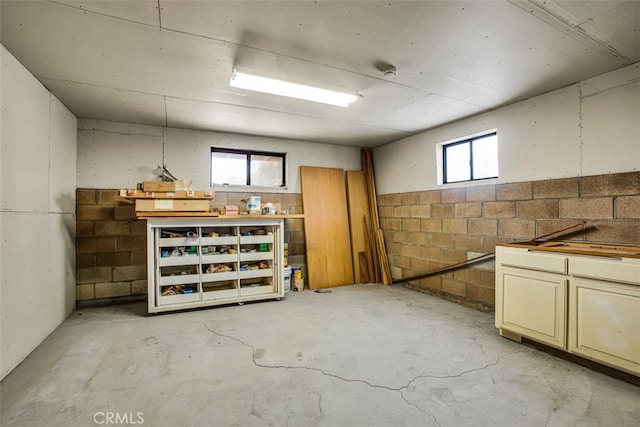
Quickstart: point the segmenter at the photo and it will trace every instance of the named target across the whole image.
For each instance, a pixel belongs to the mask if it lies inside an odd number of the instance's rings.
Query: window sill
[[[223,185],[215,184],[211,186],[215,191],[237,192],[250,193],[288,193],[288,187],[277,187],[257,186],[227,185]]]

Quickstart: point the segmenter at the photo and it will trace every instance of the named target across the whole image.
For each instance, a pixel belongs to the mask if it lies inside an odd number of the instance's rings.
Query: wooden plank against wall
[[[369,147],[362,149],[362,164],[365,175],[365,179],[367,184],[367,191],[369,198],[369,204],[371,215],[371,228],[374,234],[373,239],[375,240],[380,272],[383,284],[388,285],[392,285],[392,280],[389,263],[382,231],[380,225],[374,176],[372,151]]]
[[[347,183],[347,197],[349,213],[349,220],[351,232],[351,241],[352,255],[354,266],[354,276],[357,283],[368,283],[369,272],[366,280],[361,273],[362,269],[368,270],[368,266],[361,266],[359,252],[368,252],[369,248],[368,241],[364,234],[364,216],[369,215],[369,207],[367,191],[364,172],[360,171],[346,171]]]
[[[354,280],[347,205],[344,170],[340,169],[300,166],[303,207],[305,215],[304,229],[305,227],[306,256],[308,276],[307,281],[309,289],[314,289],[354,284]]]

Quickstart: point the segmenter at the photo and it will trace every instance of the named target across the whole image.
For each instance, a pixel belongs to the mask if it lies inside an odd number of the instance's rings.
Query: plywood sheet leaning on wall
[[[369,216],[369,203],[364,172],[360,171],[346,171],[347,193],[347,197],[349,213],[349,221],[351,232],[351,244],[354,276],[356,283],[369,283],[371,274],[366,262],[369,251],[368,236],[365,236],[365,216]],[[361,265],[359,252],[364,252],[364,265]]]
[[[354,280],[347,205],[344,170],[340,169],[301,166],[300,171],[303,207],[305,214],[304,226],[305,230],[306,254],[309,289],[314,289],[354,284]]]

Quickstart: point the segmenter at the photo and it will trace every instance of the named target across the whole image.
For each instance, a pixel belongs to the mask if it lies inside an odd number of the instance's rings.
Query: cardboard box
[[[187,180],[179,180],[172,182],[161,182],[151,181],[153,182],[146,181],[142,183],[142,191],[147,192],[166,192],[187,191],[191,191],[191,181]]]
[[[135,199],[135,208],[137,212],[171,211],[182,212],[206,212],[210,210],[210,204],[209,200],[183,200],[175,199],[177,200],[169,199]]]
[[[239,214],[239,210],[238,206],[233,205],[227,205],[229,206],[225,206],[224,209],[223,214],[226,215],[237,215]]]
[[[247,210],[253,213],[261,213],[261,196],[251,196],[247,198]]]

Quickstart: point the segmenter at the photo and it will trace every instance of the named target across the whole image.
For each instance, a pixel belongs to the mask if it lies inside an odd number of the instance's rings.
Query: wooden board
[[[635,246],[613,245],[594,244],[573,242],[547,242],[537,243],[528,242],[520,243],[502,243],[497,246],[502,246],[520,248],[526,248],[530,250],[541,251],[566,253],[570,254],[589,255],[607,257],[615,257],[640,258],[640,247]]]
[[[369,249],[368,240],[365,235],[364,217],[369,214],[369,209],[368,198],[364,173],[361,171],[347,171],[346,174],[349,221],[351,233],[351,245],[354,268],[354,278],[357,283],[369,283],[369,278],[368,269],[367,265],[361,266],[359,252],[366,253]],[[360,273],[363,272],[367,271],[365,275]],[[366,276],[366,279],[362,276]]]
[[[365,252],[359,252],[358,255],[358,261],[360,269],[359,274],[359,279],[361,283],[370,283],[367,257]]]
[[[380,225],[374,176],[372,150],[368,148],[362,149],[362,164],[367,186],[367,193],[369,197],[369,202],[371,218],[371,228],[373,232],[373,239],[375,240],[378,260],[378,266],[383,284],[388,285],[392,285],[392,280],[390,268],[382,231]]]
[[[179,181],[168,182],[164,182],[146,181],[142,183],[142,190],[145,192],[165,192],[186,191],[191,190],[191,181],[185,180],[177,180]]]
[[[269,215],[224,215],[217,212],[210,211],[208,212],[182,212],[160,211],[152,212],[154,211],[138,211],[136,214],[138,218],[145,218],[149,217],[156,218],[160,217],[175,218],[183,217],[188,218],[209,218],[230,219],[247,220],[259,218],[262,219],[304,219],[304,214]]]
[[[306,258],[308,275],[307,282],[310,289],[315,289],[353,284],[354,280],[347,205],[344,170],[340,169],[301,166],[300,171],[303,207],[305,216],[305,224]]]
[[[370,219],[368,215],[364,215],[363,218],[363,231],[366,243],[367,243],[368,251],[366,251],[366,257],[368,268],[369,278],[370,282],[376,283],[380,283],[380,273],[378,260],[377,254],[376,243],[371,230],[369,226]]]
[[[193,212],[185,211],[175,211],[177,212],[169,211],[137,211],[136,214],[137,218],[141,219],[152,218],[156,219],[159,218],[219,218],[222,216],[217,212],[203,212],[191,211]]]
[[[203,191],[199,190],[187,191],[163,192],[145,191],[133,189],[121,189],[119,192],[119,196],[124,198],[135,199],[143,198],[144,199],[213,199],[215,194],[211,191]]]
[[[139,212],[143,211],[147,212],[158,211],[203,211],[205,212],[210,210],[210,200],[189,200],[157,199],[135,199],[135,210]]]

